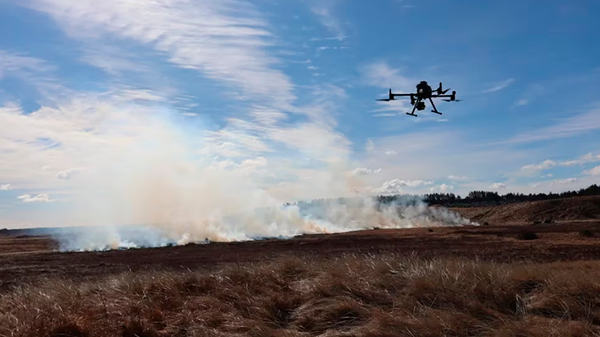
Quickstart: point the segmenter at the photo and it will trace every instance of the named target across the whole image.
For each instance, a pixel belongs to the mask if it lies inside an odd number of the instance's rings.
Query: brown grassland
[[[302,258],[289,256],[267,262],[232,264],[210,271],[164,271],[121,274],[93,282],[54,280],[41,285],[19,287],[0,296],[0,336],[134,336],[143,337],[166,336],[485,336],[600,336],[600,261],[540,264],[524,263],[506,264],[450,258],[423,260],[416,256],[401,256],[391,253],[376,254],[349,254],[327,259],[315,257]]]

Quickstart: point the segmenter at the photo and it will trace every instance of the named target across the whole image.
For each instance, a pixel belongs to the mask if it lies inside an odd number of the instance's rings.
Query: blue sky
[[[251,205],[354,194],[451,192],[464,194],[471,190],[492,190],[530,193],[578,189],[600,181],[600,49],[597,45],[600,7],[597,1],[552,0],[541,3],[531,0],[494,2],[437,0],[422,2],[407,0],[356,1],[344,0],[224,0],[112,0],[99,2],[88,0],[0,0],[0,227],[79,224],[98,214],[111,213],[104,221],[143,222],[139,209],[169,207],[219,195],[228,203],[233,195],[259,199]],[[437,103],[443,117],[422,111],[419,118],[406,117],[407,101],[375,102],[389,90],[410,92],[421,79],[454,89],[462,103]],[[206,202],[207,209],[223,209],[218,201]]]

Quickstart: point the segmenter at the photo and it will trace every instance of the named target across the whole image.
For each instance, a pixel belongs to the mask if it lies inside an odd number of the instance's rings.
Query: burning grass
[[[270,262],[230,265],[214,271],[154,272],[139,275],[125,274],[96,282],[78,284],[53,279],[40,286],[24,286],[0,296],[0,336],[28,337],[39,336],[129,336],[133,337],[176,336],[361,336],[367,337],[406,336],[584,336],[600,334],[600,262],[581,262],[558,264],[524,264],[512,265],[460,260],[425,260],[388,254],[374,255],[349,255],[331,259],[286,257]]]

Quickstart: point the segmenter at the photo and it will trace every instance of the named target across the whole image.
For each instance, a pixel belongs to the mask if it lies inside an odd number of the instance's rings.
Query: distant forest
[[[521,202],[547,200],[575,197],[590,196],[600,195],[600,187],[595,184],[587,188],[576,191],[570,191],[559,193],[547,193],[529,194],[509,193],[504,195],[500,195],[496,192],[482,191],[471,191],[464,199],[459,195],[451,193],[439,193],[427,194],[423,196],[423,200],[431,205],[442,205],[448,207],[470,207],[489,206]],[[377,196],[379,203],[384,204],[392,203],[399,199],[405,197],[400,195],[392,196]]]

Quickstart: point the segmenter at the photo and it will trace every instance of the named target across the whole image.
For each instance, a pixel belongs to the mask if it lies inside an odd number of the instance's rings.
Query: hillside
[[[452,210],[473,221],[494,223],[517,222],[528,222],[543,221],[547,219],[551,219],[555,221],[565,221],[588,220],[600,219],[600,196],[591,196],[589,197],[579,197],[551,200],[507,204],[503,205],[486,207],[458,208],[449,208]]]

